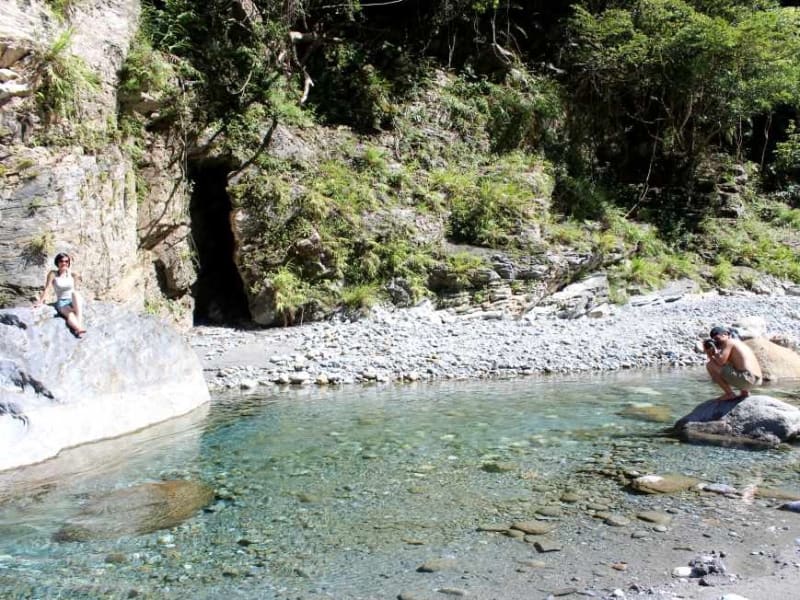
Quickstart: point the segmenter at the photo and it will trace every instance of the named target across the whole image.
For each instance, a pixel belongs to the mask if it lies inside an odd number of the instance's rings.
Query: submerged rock
[[[213,489],[205,483],[190,481],[175,480],[155,483],[147,483],[113,491],[90,501],[75,518],[69,520],[53,537],[56,542],[85,541],[93,539],[111,539],[127,535],[137,535],[174,527],[189,518],[212,501],[214,497]]]
[[[669,407],[662,405],[657,405],[649,403],[633,403],[621,410],[618,414],[624,417],[650,422],[666,423],[672,421],[673,417]]]
[[[117,305],[90,303],[86,308],[87,333],[83,339],[75,339],[51,306],[0,310],[0,471],[39,462],[57,455],[63,449],[94,441],[120,436],[189,412],[210,400],[198,357],[176,331],[154,318],[134,314]]]
[[[698,405],[693,411],[676,422],[674,429],[681,438],[688,441],[707,441],[712,442],[750,445],[754,447],[771,446],[795,439],[800,433],[800,409],[787,403],[765,395],[752,395],[742,400],[720,402],[710,400]]]

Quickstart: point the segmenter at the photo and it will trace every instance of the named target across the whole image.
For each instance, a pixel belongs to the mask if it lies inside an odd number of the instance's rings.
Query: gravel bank
[[[354,322],[323,322],[282,329],[250,330],[216,327],[195,327],[189,334],[189,340],[202,360],[211,389],[239,388],[250,389],[278,384],[317,385],[399,381],[498,378],[514,376],[598,372],[659,367],[685,367],[702,365],[705,357],[696,350],[696,343],[716,324],[732,325],[747,317],[763,317],[769,333],[781,333],[795,340],[800,339],[800,296],[721,295],[712,293],[665,298],[656,295],[613,308],[609,316],[568,320],[555,317],[524,315],[520,318],[500,312],[436,310],[428,303],[406,310],[375,309],[368,317]]]

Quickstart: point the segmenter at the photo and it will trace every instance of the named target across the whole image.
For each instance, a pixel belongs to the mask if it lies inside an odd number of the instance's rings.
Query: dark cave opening
[[[240,325],[250,321],[250,314],[243,283],[235,263],[236,242],[231,225],[232,206],[227,191],[227,178],[230,168],[228,164],[216,162],[202,162],[189,165],[189,177],[193,184],[190,206],[191,229],[198,260],[198,276],[193,291],[195,301],[194,324]]]

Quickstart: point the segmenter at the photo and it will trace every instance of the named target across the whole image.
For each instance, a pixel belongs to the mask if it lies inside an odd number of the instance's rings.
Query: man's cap
[[[719,326],[714,326],[711,330],[708,336],[712,338],[719,335],[730,335],[730,331],[725,327]]]

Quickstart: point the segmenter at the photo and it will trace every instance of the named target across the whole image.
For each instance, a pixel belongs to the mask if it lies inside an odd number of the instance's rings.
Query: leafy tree
[[[800,35],[800,13],[766,0],[746,3],[729,0],[637,0],[608,3],[612,6],[595,14],[579,5],[570,21],[569,85],[574,105],[573,133],[593,148],[598,159],[618,178],[662,184],[686,180],[699,158],[711,149],[724,148],[740,155],[748,140],[750,119],[755,115],[768,114],[780,104],[800,105]]]

